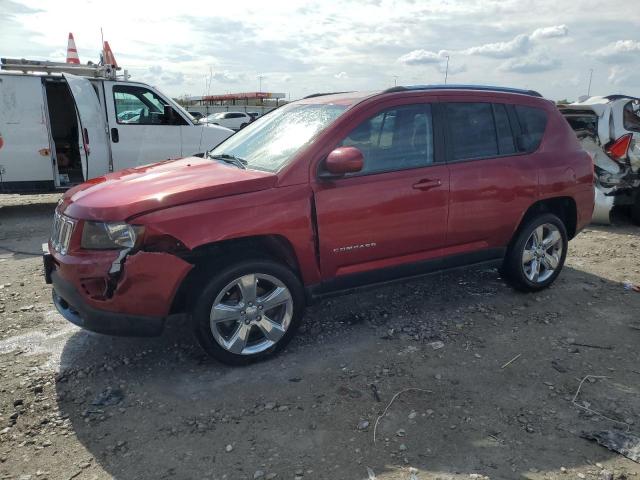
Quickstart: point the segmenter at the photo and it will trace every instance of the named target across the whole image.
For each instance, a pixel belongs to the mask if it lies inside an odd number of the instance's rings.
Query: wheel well
[[[180,313],[187,310],[212,272],[240,260],[245,260],[249,258],[262,259],[268,259],[285,264],[300,278],[300,271],[296,255],[292,245],[285,237],[278,235],[265,235],[232,239],[198,246],[183,257],[195,266],[184,280],[177,291],[172,304],[171,313]]]
[[[551,213],[560,218],[563,222],[567,231],[567,234],[570,240],[576,235],[577,221],[577,210],[575,200],[570,197],[558,197],[539,201],[531,205],[523,217],[518,228],[517,233],[521,227],[534,217],[543,213]]]

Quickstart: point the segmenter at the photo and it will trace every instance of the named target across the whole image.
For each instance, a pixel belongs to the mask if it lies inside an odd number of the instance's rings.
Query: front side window
[[[297,152],[311,141],[315,135],[327,127],[343,113],[347,107],[343,105],[317,104],[290,104],[279,108],[261,117],[230,137],[207,154],[211,157],[229,155],[239,159],[249,168],[270,171],[277,171],[290,161]]]
[[[170,120],[165,117],[164,107],[168,104],[148,88],[126,85],[117,85],[113,87],[113,93],[117,122],[121,124],[154,125],[168,124]],[[176,112],[175,115],[175,120],[173,124],[187,124]]]
[[[451,147],[451,159],[455,161],[479,158],[494,157],[498,155],[498,147],[497,134],[492,111],[492,103],[448,103],[446,107],[446,113],[449,137],[449,143]]]
[[[363,169],[355,175],[377,173],[423,167],[434,163],[433,132],[431,106],[427,104],[420,104],[392,108],[382,112],[360,124],[341,142],[339,146],[351,146],[356,147],[362,152],[364,159]]]

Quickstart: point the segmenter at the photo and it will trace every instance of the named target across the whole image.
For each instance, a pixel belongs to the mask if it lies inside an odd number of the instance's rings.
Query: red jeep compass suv
[[[106,334],[159,335],[169,314],[189,312],[198,339],[206,351],[223,362],[237,364],[272,354],[285,346],[300,323],[306,303],[320,297],[364,285],[470,264],[495,263],[515,288],[532,292],[549,286],[561,272],[569,241],[591,220],[594,198],[592,161],[555,105],[532,91],[480,86],[418,86],[395,88],[377,93],[319,94],[285,105],[263,116],[203,156],[185,158],[127,170],[97,178],[67,192],[56,209],[52,235],[44,257],[47,282],[53,282],[53,300],[61,315],[81,327]]]

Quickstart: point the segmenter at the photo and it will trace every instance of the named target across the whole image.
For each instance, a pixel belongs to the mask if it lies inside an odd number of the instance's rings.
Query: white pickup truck
[[[2,59],[0,79],[0,192],[50,191],[64,189],[110,172],[164,160],[201,153],[214,147],[232,134],[232,130],[220,126],[199,124],[180,106],[169,97],[147,84],[118,79],[110,66],[74,65],[60,63]]]

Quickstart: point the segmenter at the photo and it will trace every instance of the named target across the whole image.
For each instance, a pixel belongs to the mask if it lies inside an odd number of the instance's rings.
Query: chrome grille
[[[54,215],[51,238],[51,244],[54,250],[64,255],[67,253],[72,233],[75,226],[75,221],[55,211]]]

